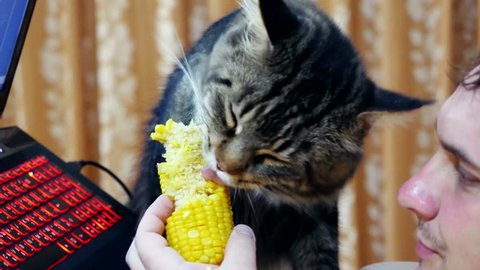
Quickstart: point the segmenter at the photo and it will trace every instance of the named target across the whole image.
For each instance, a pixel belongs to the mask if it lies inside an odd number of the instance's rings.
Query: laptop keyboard
[[[37,156],[15,167],[0,173],[0,268],[14,268],[29,258],[39,255],[45,256],[44,260],[48,260],[51,268],[65,259],[71,254],[101,234],[120,220],[120,216],[108,205],[92,195],[90,191],[73,180],[57,166],[44,156]]]

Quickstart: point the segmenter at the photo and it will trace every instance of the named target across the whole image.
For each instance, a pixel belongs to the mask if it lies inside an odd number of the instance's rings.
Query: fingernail
[[[248,226],[243,224],[239,224],[234,227],[234,230],[239,233],[247,236],[255,240],[255,235],[252,229]]]

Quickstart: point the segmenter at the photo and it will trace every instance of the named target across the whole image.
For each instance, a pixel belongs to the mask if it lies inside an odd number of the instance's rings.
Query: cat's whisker
[[[161,49],[164,54],[176,65],[181,69],[188,81],[196,100],[201,101],[202,99],[200,92],[199,85],[190,65],[181,41],[178,35],[178,33],[175,28],[174,34],[175,34],[176,43],[173,43],[177,46],[173,49],[166,45],[162,45],[165,43],[160,43]],[[196,106],[197,113],[193,114],[196,116],[196,121],[202,123],[206,122],[202,119],[198,119],[206,113],[203,107],[200,102],[195,102]],[[176,52],[180,52],[181,58],[177,57]]]
[[[251,198],[250,195],[250,193],[249,192],[245,192],[246,194],[246,196],[247,198],[253,214],[253,216],[257,217],[255,216],[257,216],[255,212],[255,208]]]

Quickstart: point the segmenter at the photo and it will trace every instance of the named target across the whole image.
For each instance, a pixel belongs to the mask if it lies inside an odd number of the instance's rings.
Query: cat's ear
[[[432,104],[434,102],[431,100],[424,100],[406,96],[401,94],[377,87],[375,88],[371,104],[369,106],[366,111],[369,112],[398,112],[414,110],[426,105]]]
[[[283,41],[288,39],[295,35],[298,31],[301,26],[299,19],[297,17],[287,5],[283,0],[259,0],[259,5],[263,21],[264,24],[271,42],[274,47]]]
[[[384,123],[393,124],[391,123],[398,124],[406,123],[408,120],[407,115],[395,115],[398,117],[393,117],[393,112],[405,112],[417,109],[423,106],[434,103],[434,100],[424,100],[406,96],[395,92],[374,86],[375,88],[370,103],[366,109],[358,115],[357,119],[360,124],[357,128],[356,131],[359,136],[365,136],[374,123],[382,119],[388,119],[387,121],[383,121]],[[383,117],[388,116],[387,118]]]

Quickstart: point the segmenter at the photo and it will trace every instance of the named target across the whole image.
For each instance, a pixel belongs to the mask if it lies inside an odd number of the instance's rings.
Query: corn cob
[[[201,152],[201,127],[192,123],[187,126],[169,119],[165,125],[156,125],[154,133],[150,134],[152,139],[163,143],[166,151],[164,155],[166,162],[157,164],[158,171],[162,193],[166,194],[174,201],[175,209],[171,216],[167,219],[166,234],[169,245],[181,254],[187,261],[214,264],[220,264],[223,259],[225,246],[233,227],[233,216],[230,204],[228,189],[211,181],[205,181],[201,174],[201,170],[205,164]]]

